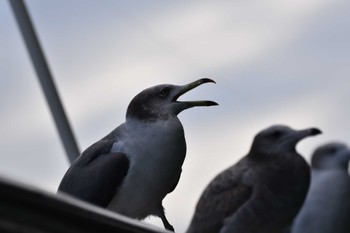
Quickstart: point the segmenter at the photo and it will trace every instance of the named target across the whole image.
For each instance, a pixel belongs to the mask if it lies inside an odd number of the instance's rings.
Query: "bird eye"
[[[278,131],[274,131],[271,135],[272,138],[277,139],[281,137],[282,136],[282,132],[277,130]]]
[[[333,147],[329,149],[329,153],[332,154],[336,153],[337,149],[334,147]]]
[[[169,92],[170,91],[166,88],[162,88],[164,89],[161,89],[159,94],[161,98],[162,96],[163,98],[168,96]]]

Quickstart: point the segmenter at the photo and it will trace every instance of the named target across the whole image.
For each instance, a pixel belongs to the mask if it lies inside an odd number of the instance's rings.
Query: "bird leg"
[[[174,232],[174,227],[170,224],[166,218],[164,212],[161,217],[161,219],[166,230],[168,230]]]
[[[161,219],[166,230],[168,230],[174,232],[174,228],[168,221],[165,215],[164,208],[161,203],[160,205],[157,211],[156,211],[157,213],[155,215],[161,218]]]

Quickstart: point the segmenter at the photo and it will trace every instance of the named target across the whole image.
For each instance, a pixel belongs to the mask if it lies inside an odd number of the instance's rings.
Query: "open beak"
[[[173,102],[180,103],[183,109],[181,111],[188,108],[199,106],[211,106],[218,105],[216,102],[212,101],[205,100],[195,101],[177,101],[180,96],[197,87],[205,83],[214,83],[216,82],[212,80],[207,78],[203,78],[183,86],[179,86],[178,92],[173,98]]]

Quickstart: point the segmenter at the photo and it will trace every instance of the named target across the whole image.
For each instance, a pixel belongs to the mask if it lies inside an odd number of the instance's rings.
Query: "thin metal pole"
[[[37,37],[28,12],[24,3],[22,0],[8,0],[11,6],[15,16],[29,53],[34,66],[42,88],[46,97],[47,102],[49,106],[67,155],[70,162],[72,163],[79,155],[79,150],[74,136],[57,91],[44,55]]]

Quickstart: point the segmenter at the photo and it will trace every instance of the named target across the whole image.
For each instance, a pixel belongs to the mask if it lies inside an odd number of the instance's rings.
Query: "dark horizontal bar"
[[[0,232],[23,233],[80,233],[166,233],[161,229],[106,210],[78,200],[62,194],[57,195],[41,190],[1,178],[0,179]]]

